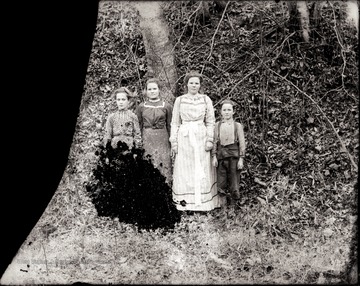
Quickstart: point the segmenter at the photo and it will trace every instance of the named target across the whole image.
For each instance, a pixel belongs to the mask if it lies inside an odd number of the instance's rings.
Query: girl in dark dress
[[[144,92],[147,98],[147,100],[139,105],[136,112],[138,117],[141,132],[143,141],[143,147],[145,151],[145,155],[149,155],[154,166],[159,169],[162,174],[166,177],[166,181],[170,186],[172,173],[171,166],[171,158],[169,137],[170,135],[170,127],[172,115],[172,105],[160,99],[160,83],[158,79],[152,78],[147,81]]]

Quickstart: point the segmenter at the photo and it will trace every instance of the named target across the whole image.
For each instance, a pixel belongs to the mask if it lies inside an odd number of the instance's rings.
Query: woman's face
[[[116,94],[116,100],[117,106],[119,110],[126,110],[128,106],[129,102],[128,98],[126,93],[122,92]]]
[[[200,79],[197,77],[190,77],[187,84],[188,92],[193,95],[197,94],[200,88]]]
[[[146,93],[147,97],[151,100],[155,100],[159,99],[159,89],[157,83],[148,83],[147,86]]]

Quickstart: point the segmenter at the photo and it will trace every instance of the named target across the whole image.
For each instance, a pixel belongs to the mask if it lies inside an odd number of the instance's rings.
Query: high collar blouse
[[[171,124],[171,131],[170,142],[173,144],[177,144],[178,130],[182,123],[188,121],[203,121],[207,131],[206,137],[206,141],[213,142],[214,130],[215,118],[213,105],[211,99],[207,95],[201,94],[192,95],[188,94],[184,94],[184,95],[177,97],[174,104],[173,113]]]
[[[170,134],[170,126],[172,114],[172,106],[168,103],[164,101],[160,100],[155,102],[149,101],[144,102],[139,105],[136,112],[139,120],[140,128],[142,131],[144,127],[145,128],[161,129],[166,128]]]

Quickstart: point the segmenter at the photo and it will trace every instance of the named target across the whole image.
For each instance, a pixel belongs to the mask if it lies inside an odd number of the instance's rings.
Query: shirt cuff
[[[209,137],[207,137],[206,142],[207,144],[208,142],[213,144],[214,141],[213,138]]]

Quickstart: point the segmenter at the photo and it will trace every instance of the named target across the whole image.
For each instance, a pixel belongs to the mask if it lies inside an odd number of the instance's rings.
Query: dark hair
[[[162,86],[160,81],[159,79],[154,77],[155,78],[150,78],[146,81],[145,86],[143,92],[143,96],[145,96],[146,98],[147,94],[146,93],[148,84],[151,83],[156,83],[158,87],[159,90],[161,90],[161,86]]]
[[[198,72],[194,70],[192,70],[186,74],[184,80],[185,87],[187,85],[190,78],[195,77],[199,78],[200,82],[201,85],[203,81],[203,76]]]
[[[156,83],[159,89],[161,89],[161,85],[162,87],[160,80],[157,78],[149,78],[146,82],[145,86],[145,90],[146,90],[149,83]]]
[[[133,95],[130,91],[130,90],[125,87],[120,87],[113,91],[113,94],[112,94],[115,99],[117,97],[115,96],[119,93],[124,93],[126,94],[128,99],[131,99],[129,98],[133,97]]]
[[[221,109],[224,104],[229,104],[233,106],[234,107],[236,105],[234,101],[233,103],[233,101],[229,99],[226,99],[222,101],[221,104]]]
[[[187,90],[187,85],[190,78],[195,77],[199,78],[200,83],[200,87],[199,92],[203,93],[202,92],[202,86],[203,78],[202,73],[201,75],[198,71],[194,70],[192,70],[190,71],[186,74],[184,78],[184,84],[186,92]]]

